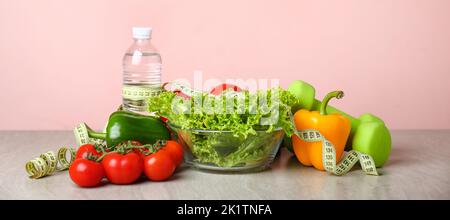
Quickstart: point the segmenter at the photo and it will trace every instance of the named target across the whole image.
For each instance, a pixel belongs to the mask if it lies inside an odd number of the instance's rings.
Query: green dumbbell
[[[351,123],[351,129],[350,136],[347,142],[347,150],[353,149],[372,156],[377,167],[382,167],[389,157],[391,149],[391,137],[389,129],[385,125],[385,124],[380,118],[368,113],[362,115],[357,119],[348,114],[341,111],[333,107],[329,106],[327,108],[327,112],[332,113],[338,113],[349,119]],[[315,98],[315,90],[313,86],[301,80],[297,80],[289,85],[288,90],[290,92],[298,99],[300,104],[292,107],[292,111],[295,112],[300,109],[304,109],[318,111],[320,110],[321,102]],[[289,140],[287,140],[284,146],[290,147]]]

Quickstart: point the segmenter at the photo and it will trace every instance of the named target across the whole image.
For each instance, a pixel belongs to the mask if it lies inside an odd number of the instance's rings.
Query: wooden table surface
[[[450,131],[409,131],[403,130],[392,132],[393,148],[390,160],[381,170],[382,176],[365,176],[358,166],[346,175],[341,177],[332,176],[309,167],[301,166],[292,155],[284,149],[273,164],[271,169],[262,172],[249,174],[221,174],[207,173],[186,167],[181,168],[171,181],[164,182],[143,181],[130,185],[122,186],[110,184],[95,188],[80,188],[72,183],[67,171],[57,173],[51,176],[36,180],[29,179],[24,168],[27,161],[49,150],[55,150],[61,146],[73,146],[75,142],[71,131],[0,131],[0,199],[445,199],[450,199]]]

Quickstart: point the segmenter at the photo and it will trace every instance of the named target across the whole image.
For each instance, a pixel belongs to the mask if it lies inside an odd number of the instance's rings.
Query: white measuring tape
[[[36,179],[39,178],[50,175],[56,171],[60,171],[68,169],[71,164],[75,158],[76,152],[74,148],[70,148],[62,147],[57,152],[57,156],[53,151],[49,151],[32,160],[28,161],[25,166],[27,172],[30,178]],[[70,153],[70,160],[66,156],[68,150]]]
[[[149,86],[144,86],[128,85],[124,85],[122,88],[122,96],[123,98],[137,101],[141,100],[145,100],[150,97],[158,95],[161,91],[161,87]]]
[[[105,140],[93,138],[89,137],[89,135],[88,131],[92,129],[84,123],[79,123],[74,129],[74,134],[77,146],[82,146],[80,145],[88,144],[99,145],[103,147],[106,147],[106,142]]]
[[[181,93],[189,97],[192,97],[196,95],[200,95],[204,92],[196,90],[189,87],[176,82],[167,82],[162,85],[163,90]],[[170,90],[169,90],[165,88],[168,84],[170,86]]]
[[[49,151],[32,160],[28,161],[25,166],[26,171],[30,178],[36,179],[50,175],[57,171],[67,170],[75,159],[76,153],[76,149],[72,148],[62,147],[57,152]],[[89,137],[88,132],[89,128],[85,123],[81,123],[75,127],[74,131],[77,147],[85,144],[91,144],[95,145],[106,146],[106,141]],[[68,151],[70,154],[70,160],[66,157]]]
[[[306,142],[322,142],[322,162],[324,167],[326,171],[335,175],[340,176],[345,174],[359,161],[361,165],[363,171],[368,175],[373,175],[378,176],[379,174],[376,169],[376,167],[373,159],[370,155],[364,154],[355,150],[349,151],[340,161],[337,165],[336,152],[333,144],[329,141],[318,131],[313,129],[303,130],[297,130],[293,116],[289,106],[284,105],[284,107],[288,108],[288,113],[291,122],[294,128],[294,134],[302,140]]]
[[[304,130],[296,131],[295,134],[302,140],[306,142],[322,142],[322,162],[324,167],[326,171],[335,175],[340,176],[345,174],[359,161],[364,172],[369,175],[379,175],[376,169],[375,164],[373,159],[370,155],[364,154],[354,150],[349,151],[341,160],[338,165],[336,162],[336,154],[335,149],[332,143],[325,138],[319,131],[310,129],[308,130]]]

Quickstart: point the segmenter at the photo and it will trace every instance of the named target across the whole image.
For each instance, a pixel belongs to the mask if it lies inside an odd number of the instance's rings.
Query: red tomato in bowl
[[[223,83],[225,84],[222,84],[213,88],[210,92],[211,94],[215,95],[219,95],[224,91],[228,89],[232,89],[234,91],[239,92],[243,90],[239,87],[235,85],[231,84]]]

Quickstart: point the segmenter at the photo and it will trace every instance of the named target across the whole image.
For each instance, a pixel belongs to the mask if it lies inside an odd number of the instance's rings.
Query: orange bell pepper
[[[334,91],[327,94],[323,100],[320,108],[320,112],[316,111],[310,111],[302,109],[298,111],[294,114],[294,120],[296,129],[299,130],[313,129],[318,131],[329,141],[334,145],[336,153],[336,160],[339,161],[344,151],[345,145],[349,136],[351,128],[349,119],[348,119],[340,114],[327,114],[326,109],[328,102],[333,98],[337,98],[339,99],[343,97],[343,91]],[[299,161],[304,165],[309,166],[313,166],[317,169],[324,170],[322,159],[322,142],[305,142],[296,135],[292,135],[294,153]]]

